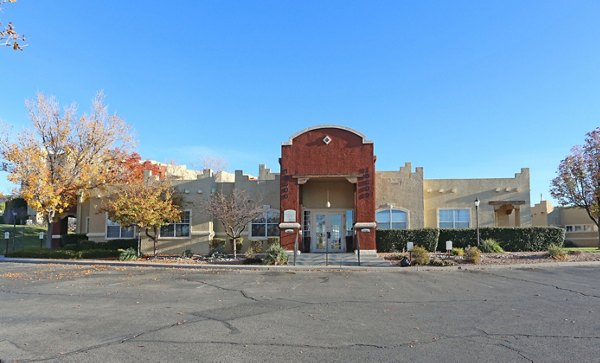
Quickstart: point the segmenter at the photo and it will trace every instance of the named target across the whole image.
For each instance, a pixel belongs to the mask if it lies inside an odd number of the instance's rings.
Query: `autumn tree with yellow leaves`
[[[127,227],[135,225],[140,231],[144,231],[145,235],[153,241],[154,256],[157,255],[157,243],[160,227],[181,220],[181,198],[167,179],[159,179],[150,174],[143,177],[133,177],[125,182],[110,188],[108,195],[103,200],[100,210],[106,212],[111,220],[118,223],[122,226]],[[141,256],[141,240],[139,235],[137,256]]]
[[[58,103],[54,98],[39,94],[35,100],[31,100],[26,103],[29,116],[33,124],[33,130],[23,132],[12,142],[5,134],[0,141],[0,155],[5,160],[4,168],[8,173],[8,179],[12,182],[20,185],[20,194],[45,220],[48,224],[47,247],[51,247],[52,225],[63,213],[76,205],[79,199],[86,198],[89,191],[101,189],[110,184],[122,182],[127,177],[123,167],[123,161],[130,149],[131,141],[126,123],[118,115],[110,115],[103,99],[103,93],[99,92],[92,102],[91,113],[78,116],[76,107],[72,105],[61,110]]]

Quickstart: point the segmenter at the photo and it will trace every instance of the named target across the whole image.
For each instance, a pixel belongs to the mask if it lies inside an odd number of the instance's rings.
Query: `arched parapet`
[[[364,134],[349,127],[338,125],[318,125],[306,128],[298,132],[291,136],[287,142],[282,143],[283,146],[288,146],[293,145],[293,140],[298,137],[306,133],[314,130],[325,129],[337,129],[346,131],[354,134],[362,139],[362,144],[373,144],[373,141],[367,139],[367,138]]]

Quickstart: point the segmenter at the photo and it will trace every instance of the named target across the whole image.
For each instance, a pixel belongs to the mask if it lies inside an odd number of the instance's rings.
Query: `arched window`
[[[279,210],[273,209],[269,209],[264,212],[263,215],[253,220],[251,226],[251,237],[256,238],[279,237],[279,224],[280,214]]]
[[[389,208],[377,210],[376,216],[377,228],[380,229],[408,229],[408,212],[399,209]]]

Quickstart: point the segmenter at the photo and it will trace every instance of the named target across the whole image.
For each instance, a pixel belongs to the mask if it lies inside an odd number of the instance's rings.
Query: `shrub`
[[[419,246],[415,246],[412,251],[411,257],[412,255],[411,263],[414,265],[425,265],[429,264],[429,252],[423,247]]]
[[[552,258],[556,260],[563,261],[567,259],[567,255],[561,246],[552,244],[548,248],[548,255]]]
[[[112,250],[125,249],[132,248],[136,250],[137,250],[138,240],[136,239],[116,239],[112,240],[108,240],[107,242],[103,243],[97,243],[97,248],[100,248]]]
[[[236,239],[236,251],[238,254],[241,250],[243,246],[244,239],[241,237],[240,237]],[[233,250],[233,240],[230,240],[228,244],[231,250],[232,252]]]
[[[186,249],[182,254],[182,257],[185,258],[191,258],[193,257],[193,253],[190,249]]]
[[[481,252],[488,253],[504,253],[504,251],[497,241],[493,239],[486,239],[481,243],[480,248]]]
[[[263,259],[263,263],[267,265],[283,265],[287,264],[288,260],[288,256],[284,249],[278,244],[273,244],[267,249],[265,258]]]
[[[7,254],[7,257],[36,258],[59,259],[80,259],[103,258],[117,257],[120,252],[111,250],[99,249],[84,250],[80,251],[63,249],[55,249],[36,248],[32,249],[27,249],[19,251],[15,251]]]
[[[464,249],[459,247],[454,247],[452,250],[452,255],[457,256],[464,256]]]
[[[80,242],[83,241],[87,241],[88,239],[87,235],[85,234],[66,234],[61,236],[62,245],[64,246],[69,245],[75,245],[79,247]]]
[[[209,252],[209,257],[214,259],[217,258],[224,258],[227,256],[225,252],[225,248],[224,244],[220,244],[215,247]]]
[[[266,245],[265,249],[268,250],[271,246],[275,245],[279,245],[280,247],[280,238],[278,237],[268,237],[266,244]]]
[[[135,249],[130,247],[131,248],[123,249],[118,249],[119,255],[119,260],[122,261],[126,261],[133,260],[137,259],[137,254]]]
[[[465,255],[466,253],[466,260],[474,264],[479,264],[481,261],[481,251],[476,247],[471,247],[466,250]]]
[[[36,258],[59,259],[68,259],[77,258],[77,251],[69,250],[57,249],[35,248],[29,248],[23,250],[10,252],[6,254],[7,257],[24,258]]]
[[[78,251],[77,255],[78,256],[74,258],[88,259],[107,258],[111,258],[118,257],[120,253],[116,250],[96,249],[88,249],[90,250],[86,250]]]
[[[209,241],[209,251],[212,251],[217,249],[221,246],[223,246],[224,247],[226,240],[221,238],[213,238],[213,239]]]
[[[93,241],[83,240],[79,242],[78,249],[81,250],[101,249],[103,249],[99,244]]]
[[[480,229],[480,237],[482,240],[489,239],[494,239],[506,251],[545,251],[551,243],[560,245],[564,242],[565,234],[563,228],[551,227],[485,227]],[[452,240],[455,247],[465,247],[476,243],[476,229],[440,229],[439,238],[440,241]]]
[[[376,235],[377,252],[385,252],[402,251],[406,249],[406,242],[411,241],[418,245],[425,246],[429,251],[434,252],[437,248],[439,237],[439,230],[434,228],[427,228],[423,229],[393,230],[377,230]]]
[[[258,240],[251,240],[248,248],[244,256],[248,259],[254,259],[258,253],[264,252],[263,251],[262,246],[262,241]]]

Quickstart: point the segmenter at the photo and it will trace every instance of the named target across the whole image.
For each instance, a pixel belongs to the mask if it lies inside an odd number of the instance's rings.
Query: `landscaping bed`
[[[575,262],[600,261],[600,253],[591,251],[574,251],[571,249],[566,251],[566,256],[564,260],[557,260],[549,256],[548,251],[534,252],[516,252],[494,253],[482,253],[480,265],[499,265],[522,264],[531,264],[547,262]],[[472,264],[461,256],[449,256],[443,253],[430,253],[430,260],[435,261],[447,261],[446,265],[451,265]],[[400,262],[403,256],[408,256],[408,253],[393,253],[378,253],[379,256],[389,261],[393,265],[400,266]]]

